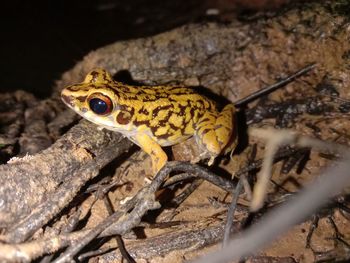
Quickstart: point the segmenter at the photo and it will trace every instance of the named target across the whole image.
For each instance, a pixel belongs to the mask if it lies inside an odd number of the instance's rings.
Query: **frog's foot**
[[[166,163],[168,158],[166,154],[162,149],[160,145],[146,134],[139,134],[134,138],[135,143],[139,145],[146,153],[150,155],[152,162],[152,166],[153,176],[155,176],[159,171]]]
[[[203,115],[199,121],[196,126],[196,131],[195,135],[196,141],[202,151],[201,156],[209,156],[209,160],[208,165],[212,165],[215,159],[220,153],[224,152],[225,154],[231,151],[236,147],[237,143],[237,138],[236,127],[234,126],[235,112],[235,108],[233,104],[230,104],[225,106],[221,112],[217,113],[208,112]]]

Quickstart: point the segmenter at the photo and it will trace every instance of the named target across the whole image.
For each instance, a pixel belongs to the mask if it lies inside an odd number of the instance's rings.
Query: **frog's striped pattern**
[[[65,88],[62,92],[62,100],[71,108],[83,117],[94,123],[110,130],[120,132],[138,145],[151,156],[154,172],[159,171],[167,161],[167,157],[160,146],[168,146],[176,144],[194,136],[204,155],[210,157],[209,164],[223,151],[233,150],[237,142],[234,121],[235,107],[231,104],[227,105],[221,112],[217,111],[215,103],[203,96],[197,93],[191,88],[175,86],[133,86],[114,81],[104,69],[95,69],[88,74],[83,82]],[[107,98],[112,102],[111,111],[106,114],[100,115],[92,111],[89,102],[92,98]]]

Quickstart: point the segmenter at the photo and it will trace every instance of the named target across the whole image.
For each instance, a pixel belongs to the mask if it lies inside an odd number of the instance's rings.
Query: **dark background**
[[[60,78],[61,74],[69,69],[85,55],[90,51],[119,40],[124,40],[153,35],[187,23],[208,20],[219,19],[218,16],[207,15],[207,10],[211,8],[217,8],[221,15],[226,13],[226,19],[230,17],[229,11],[234,9],[237,2],[245,2],[236,0],[223,0],[219,1],[209,0],[188,0],[184,1],[170,0],[131,0],[127,1],[109,0],[79,0],[35,1],[13,0],[1,5],[1,41],[0,50],[1,66],[0,92],[22,89],[29,91],[42,98],[50,95],[54,81]],[[252,6],[260,2],[264,4],[276,5],[276,1],[257,1],[249,1]]]

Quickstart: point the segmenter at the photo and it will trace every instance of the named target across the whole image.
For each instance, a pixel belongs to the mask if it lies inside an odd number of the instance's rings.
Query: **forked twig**
[[[53,236],[24,243],[12,245],[13,244],[0,244],[0,261],[29,261],[48,253],[52,253],[68,246],[68,248],[55,262],[64,262],[72,260],[79,251],[97,237],[104,237],[118,234],[123,235],[139,224],[143,215],[148,211],[159,207],[159,203],[154,200],[155,193],[160,187],[163,182],[170,172],[174,171],[178,172],[183,171],[209,181],[227,191],[234,189],[234,184],[229,180],[222,178],[211,172],[206,168],[188,163],[174,162],[168,162],[166,166],[158,173],[150,184],[140,190],[135,196],[120,207],[118,211],[114,213],[101,222],[96,228],[88,230],[83,230],[70,233],[63,233],[57,236]]]

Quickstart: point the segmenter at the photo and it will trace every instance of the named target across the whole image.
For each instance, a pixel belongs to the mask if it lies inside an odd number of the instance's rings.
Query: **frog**
[[[194,137],[200,153],[200,159],[209,159],[208,165],[212,165],[217,157],[221,154],[226,154],[234,150],[237,144],[237,135],[235,123],[235,114],[236,110],[234,104],[228,104],[219,111],[216,103],[193,88],[179,85],[162,85],[154,86],[130,85],[114,80],[108,72],[100,67],[89,72],[82,82],[65,87],[61,92],[62,101],[69,107],[84,118],[100,127],[120,133],[132,141],[151,157],[153,174],[157,174],[168,161],[168,157],[162,147],[176,145],[190,138]]]

